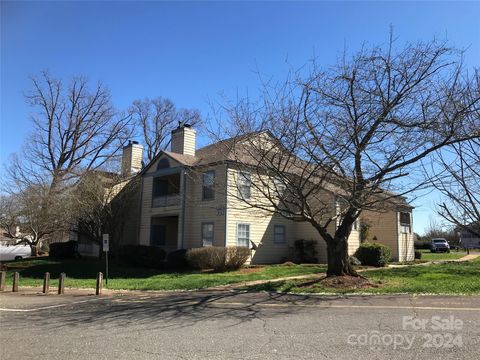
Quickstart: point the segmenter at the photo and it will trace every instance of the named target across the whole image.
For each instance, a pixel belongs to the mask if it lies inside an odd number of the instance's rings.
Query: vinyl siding
[[[183,154],[195,156],[196,138],[196,134],[195,130],[188,128],[183,128],[177,130],[172,133],[172,142],[171,151],[179,154]]]
[[[201,168],[196,171],[188,170],[186,174],[186,187],[187,191],[185,195],[185,221],[184,228],[185,232],[184,239],[184,248],[190,248],[202,246],[201,235],[201,224],[205,222],[210,222],[214,224],[214,233],[213,246],[224,246],[225,242],[225,179],[226,165],[219,165]],[[202,200],[202,190],[203,182],[202,177],[203,173],[211,170],[215,170],[215,196],[213,200]]]
[[[152,207],[153,182],[154,178],[153,174],[157,171],[157,166],[159,161],[164,158],[168,159],[171,168],[182,166],[177,162],[165,155],[158,158],[147,171],[142,178],[143,183],[141,201],[141,213],[139,235],[138,243],[141,245],[150,245],[150,234],[151,220],[153,216],[157,217],[164,216],[180,216],[181,210],[181,202],[179,205],[160,207]]]
[[[236,181],[238,169],[232,168],[228,168],[227,215],[227,235],[228,233],[227,245],[233,246],[237,244],[237,225],[240,223],[246,223],[250,224],[250,240],[257,246],[257,250],[252,250],[252,255],[250,260],[252,264],[275,263],[281,262],[293,256],[294,242],[299,239],[314,240],[317,242],[317,258],[323,263],[327,262],[326,244],[312,225],[306,222],[295,222],[288,220],[277,214],[272,215],[269,211],[251,208],[239,199],[236,195],[237,190]],[[285,225],[286,244],[274,244],[274,225]],[[358,247],[359,243],[358,231],[352,231],[349,241],[349,254],[353,254]],[[251,188],[251,199],[255,202],[255,198],[260,196],[253,185]],[[333,197],[325,193],[326,202],[330,202],[329,197],[332,198],[331,202],[333,205]],[[335,223],[330,226],[329,232],[333,233],[335,229]],[[254,182],[257,175],[251,173],[251,181]]]
[[[376,243],[380,243],[389,247],[392,252],[392,257],[394,261],[412,261],[414,258],[413,235],[412,229],[409,234],[401,234],[400,231],[399,221],[400,213],[395,210],[391,210],[389,211],[381,212],[365,211],[362,216],[362,220],[370,225],[368,241]],[[378,240],[372,240],[375,236]],[[411,223],[411,230],[413,226],[413,222]]]
[[[316,249],[319,263],[327,263],[327,246],[325,241],[321,237],[317,231],[310,223],[304,222],[295,223],[296,227],[296,235],[298,239],[315,240],[317,243]],[[353,229],[348,239],[348,254],[353,255],[358,248],[359,244],[359,231]],[[330,225],[328,231],[331,234],[333,234],[335,230],[335,225]]]
[[[398,253],[397,257],[398,261],[414,261],[414,248],[413,227],[412,214],[410,214],[411,220],[410,228],[410,232],[406,233],[400,233],[401,226],[398,226]],[[400,212],[397,212],[397,223],[400,224]]]

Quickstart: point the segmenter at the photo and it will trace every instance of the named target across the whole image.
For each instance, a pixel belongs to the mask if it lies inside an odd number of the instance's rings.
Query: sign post
[[[106,285],[108,285],[108,273],[109,275],[108,268],[108,262],[109,244],[109,234],[103,234],[103,251],[105,252],[106,264],[106,268],[105,277]]]

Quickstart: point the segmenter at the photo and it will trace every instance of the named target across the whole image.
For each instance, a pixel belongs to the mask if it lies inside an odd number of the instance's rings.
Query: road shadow
[[[70,304],[62,307],[47,309],[26,313],[10,313],[2,315],[9,318],[9,331],[22,331],[31,326],[36,326],[47,329],[85,327],[119,328],[117,326],[129,326],[149,324],[151,329],[156,329],[180,328],[194,325],[199,322],[210,321],[218,319],[229,319],[229,326],[235,326],[241,323],[261,319],[266,313],[270,317],[285,317],[291,314],[309,310],[304,307],[286,305],[326,302],[337,300],[338,296],[325,297],[320,299],[305,295],[290,295],[274,293],[250,293],[231,291],[221,291],[217,292],[190,292],[155,295],[150,294],[114,296],[84,303]],[[326,307],[322,310],[328,311]]]

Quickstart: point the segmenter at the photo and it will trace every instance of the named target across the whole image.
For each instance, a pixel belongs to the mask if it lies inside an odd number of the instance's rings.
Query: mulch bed
[[[367,279],[362,277],[348,276],[333,276],[329,277],[325,277],[311,281],[306,282],[298,284],[298,287],[310,288],[319,286],[338,289],[355,289],[374,288],[378,288],[379,284],[374,283]]]

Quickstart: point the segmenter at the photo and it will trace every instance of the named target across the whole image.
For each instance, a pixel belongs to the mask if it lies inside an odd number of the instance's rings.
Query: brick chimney
[[[195,156],[196,140],[196,131],[189,124],[183,123],[179,123],[178,128],[172,131],[171,136],[171,151],[175,153]]]
[[[143,146],[136,141],[129,141],[128,145],[123,148],[122,159],[122,170],[121,172],[123,176],[128,176],[140,172],[142,168],[143,152]]]

